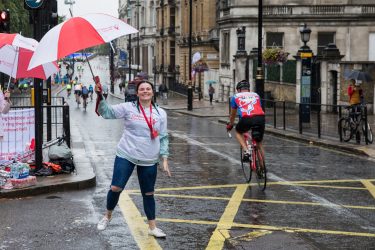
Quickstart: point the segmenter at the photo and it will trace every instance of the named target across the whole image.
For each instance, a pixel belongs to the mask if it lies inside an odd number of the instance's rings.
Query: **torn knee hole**
[[[113,192],[121,192],[122,190],[122,188],[111,186],[112,193]]]
[[[151,196],[154,195],[154,192],[149,192],[144,194],[147,196]]]

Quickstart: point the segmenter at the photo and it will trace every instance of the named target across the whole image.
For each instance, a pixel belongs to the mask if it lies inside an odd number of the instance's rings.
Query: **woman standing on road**
[[[118,145],[114,166],[112,181],[110,189],[107,195],[107,211],[103,218],[97,225],[98,230],[105,230],[112,217],[112,213],[118,202],[120,194],[124,188],[136,165],[137,167],[138,178],[143,199],[144,210],[148,220],[149,229],[148,234],[157,237],[166,237],[166,234],[160,229],[156,227],[155,216],[155,210],[154,189],[157,173],[157,167],[160,155],[163,160],[163,170],[171,177],[167,160],[168,154],[167,116],[165,111],[157,106],[152,102],[153,96],[153,84],[147,81],[141,81],[136,88],[138,99],[136,102],[127,102],[116,105],[108,105],[101,95],[101,85],[97,82],[98,98],[101,98],[98,109],[98,113],[105,119],[124,119],[124,131]]]

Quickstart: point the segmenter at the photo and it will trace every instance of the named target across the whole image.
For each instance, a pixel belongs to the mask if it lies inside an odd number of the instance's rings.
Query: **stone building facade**
[[[312,31],[308,45],[316,56],[315,62],[320,63],[319,56],[329,43],[334,43],[343,56],[341,60],[331,61],[319,65],[321,71],[317,85],[314,89],[317,93],[319,101],[325,104],[345,104],[348,98],[345,92],[347,84],[344,74],[354,68],[371,72],[375,58],[375,2],[371,0],[323,0],[263,0],[263,49],[270,46],[277,46],[290,53],[291,60],[302,45],[299,29],[305,22]],[[243,26],[246,28],[246,51],[250,52],[253,48],[257,48],[257,32],[258,0],[239,0],[233,1],[225,0],[220,2],[220,17],[218,21],[220,33],[220,64],[219,77],[222,100],[226,100],[234,91],[233,74],[236,65],[231,62],[237,50],[237,40],[236,29]],[[285,84],[285,91],[282,83],[266,82],[265,89],[271,92],[276,99],[288,99],[299,103],[299,85],[300,79],[297,65],[297,81],[294,87],[294,94],[289,90],[293,89],[293,85]],[[370,92],[366,95],[367,101],[373,103],[374,97],[373,83],[366,83]],[[254,81],[254,77],[251,67],[249,70],[250,80]],[[279,97],[278,93],[285,93]]]

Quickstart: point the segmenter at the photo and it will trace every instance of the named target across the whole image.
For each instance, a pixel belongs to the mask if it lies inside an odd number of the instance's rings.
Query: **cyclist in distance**
[[[82,96],[84,104],[84,108],[87,104],[87,100],[89,95],[89,91],[87,87],[85,86],[83,86],[82,89]]]
[[[69,98],[71,94],[72,84],[70,83],[68,83],[66,87],[67,93],[67,97]]]
[[[93,99],[93,93],[94,89],[92,85],[93,84],[90,84],[88,89],[89,93],[89,96],[92,102]]]
[[[243,156],[243,162],[250,162],[250,153],[245,141],[243,134],[247,132],[252,128],[252,138],[256,140],[263,156],[263,149],[261,143],[263,139],[264,132],[265,126],[265,115],[261,105],[261,101],[258,94],[250,91],[250,84],[245,80],[241,80],[243,81],[238,82],[236,88],[237,92],[231,99],[230,103],[231,107],[230,120],[227,125],[227,131],[229,131],[233,128],[236,115],[238,114],[239,120],[235,128],[236,132],[236,137],[242,148],[244,153]]]

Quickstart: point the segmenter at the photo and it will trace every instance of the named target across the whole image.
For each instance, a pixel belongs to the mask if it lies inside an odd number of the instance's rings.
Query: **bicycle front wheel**
[[[267,180],[267,172],[265,162],[260,150],[256,149],[258,150],[255,150],[255,155],[256,173],[256,177],[259,189],[260,188],[263,192],[266,188]]]
[[[364,132],[366,132],[366,128],[364,123],[363,122],[362,127],[363,134],[368,143],[372,144],[373,142],[373,134],[370,126],[368,122],[367,125],[367,134]]]
[[[350,118],[346,117],[344,117],[339,120],[339,132],[342,137],[343,141],[347,142],[350,141],[353,135],[353,131],[352,131],[350,122]]]
[[[241,161],[241,165],[245,179],[245,180],[248,184],[251,180],[252,175],[251,166],[251,161],[250,163],[248,162],[243,162],[243,152],[242,148],[240,148],[241,156],[240,154],[241,158],[240,157]]]

